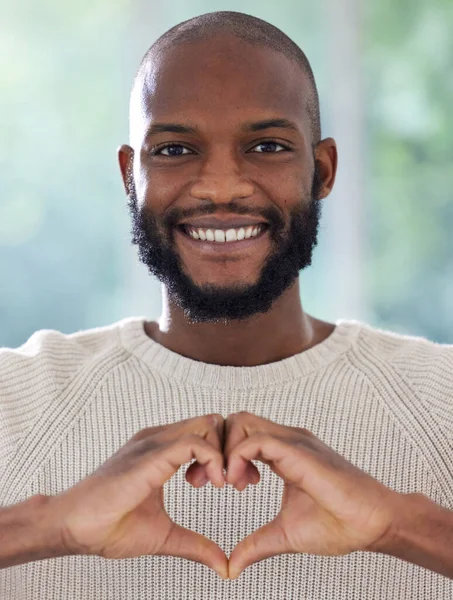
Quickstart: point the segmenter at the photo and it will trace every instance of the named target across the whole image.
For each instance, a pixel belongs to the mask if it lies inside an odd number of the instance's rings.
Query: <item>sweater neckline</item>
[[[338,319],[335,323],[336,327],[330,335],[323,341],[309,349],[282,360],[262,365],[245,367],[217,365],[198,361],[179,354],[165,347],[148,336],[144,327],[147,317],[129,317],[118,322],[120,338],[124,347],[132,354],[148,365],[149,369],[156,370],[181,383],[199,386],[231,389],[260,387],[287,382],[307,375],[326,366],[344,354],[352,346],[364,324],[354,320]]]

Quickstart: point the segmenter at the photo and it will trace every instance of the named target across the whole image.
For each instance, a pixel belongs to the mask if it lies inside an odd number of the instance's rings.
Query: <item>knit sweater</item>
[[[357,321],[338,320],[334,331],[326,340],[304,352],[270,364],[248,367],[220,366],[196,361],[175,353],[149,338],[143,329],[145,318],[134,317],[106,326],[67,335],[53,330],[36,331],[19,349],[0,348],[0,506],[15,504],[37,494],[56,495],[91,474],[139,430],[209,413],[229,414],[244,410],[288,426],[306,427],[340,455],[390,488],[401,493],[423,493],[437,503],[453,511],[453,345],[440,345],[421,338],[383,331]],[[81,555],[40,560],[0,570],[0,600],[290,600],[445,600],[453,598],[453,580],[389,555],[358,551],[342,557],[325,557],[303,553],[278,555],[250,566],[235,580],[223,580],[210,568],[190,560],[168,556],[148,556],[117,560]],[[283,482],[266,464],[254,461],[262,480],[240,492],[232,486],[194,488],[184,480],[187,463],[164,485],[165,508],[176,523],[212,538],[228,555],[240,540],[279,514]]]

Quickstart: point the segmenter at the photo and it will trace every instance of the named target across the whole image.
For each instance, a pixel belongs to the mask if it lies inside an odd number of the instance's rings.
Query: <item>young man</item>
[[[453,591],[453,347],[379,330],[355,321],[324,322],[304,312],[299,294],[298,273],[310,264],[317,237],[321,202],[332,190],[338,162],[335,141],[321,138],[318,97],[312,71],[302,51],[278,29],[261,20],[236,12],[206,14],[172,28],[151,47],[140,66],[131,94],[130,143],[119,148],[119,162],[132,217],[133,237],[141,260],[163,284],[164,310],[158,323],[132,317],[106,327],[66,335],[50,330],[36,332],[21,348],[0,351],[0,597],[6,600],[48,598],[63,600],[238,598],[283,599],[451,598]]]

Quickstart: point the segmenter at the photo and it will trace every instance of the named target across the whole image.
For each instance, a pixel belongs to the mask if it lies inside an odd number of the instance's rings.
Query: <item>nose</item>
[[[216,203],[228,203],[234,200],[247,198],[252,196],[254,192],[254,185],[241,168],[239,159],[226,152],[218,152],[206,158],[200,166],[200,170],[196,179],[190,189],[190,195],[194,198],[202,200],[208,199]]]

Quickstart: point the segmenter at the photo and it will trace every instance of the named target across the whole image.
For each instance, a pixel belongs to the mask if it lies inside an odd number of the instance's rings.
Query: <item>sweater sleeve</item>
[[[418,339],[418,343],[405,345],[404,352],[395,354],[392,361],[395,366],[409,381],[436,420],[439,427],[444,432],[453,448],[453,345],[439,344],[426,340]]]
[[[19,348],[0,348],[0,468],[13,458],[20,442],[39,417],[58,396],[76,372],[85,348],[79,346],[66,335],[54,330],[41,330],[36,332]]]

